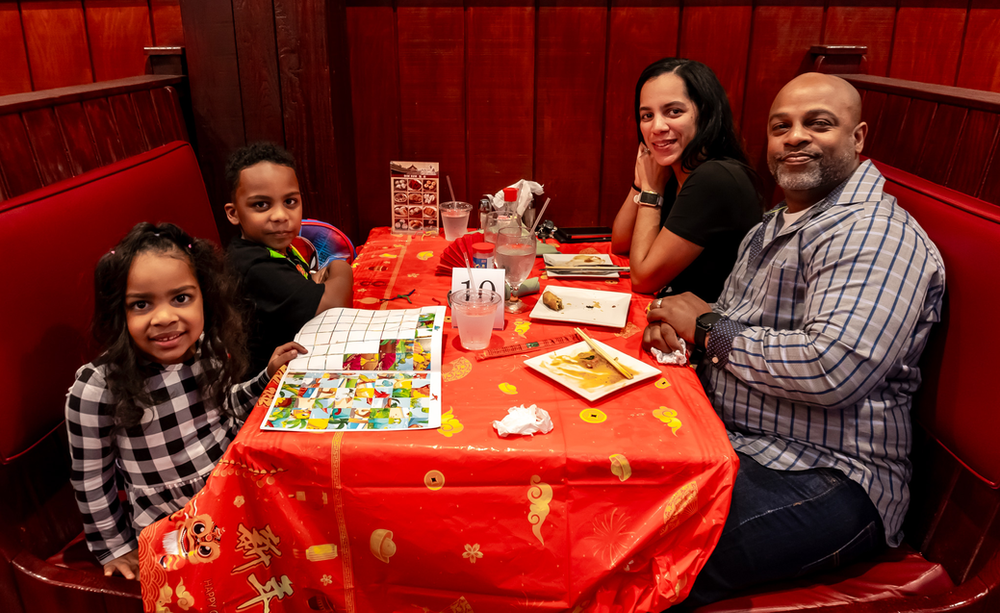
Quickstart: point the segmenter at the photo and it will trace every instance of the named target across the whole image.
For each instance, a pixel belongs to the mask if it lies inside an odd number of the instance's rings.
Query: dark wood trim
[[[995,113],[1000,113],[1000,93],[995,93],[956,87],[930,84],[891,78],[868,75],[849,74],[840,76],[860,89],[875,91],[911,98],[925,100]]]
[[[74,86],[0,96],[0,114],[8,114],[101,98],[184,83],[185,77],[176,75],[145,75]]]

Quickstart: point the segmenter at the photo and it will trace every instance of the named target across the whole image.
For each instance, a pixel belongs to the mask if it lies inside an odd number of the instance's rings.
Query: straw
[[[545,211],[551,199],[552,198],[547,198],[535,219],[534,223],[530,231],[533,235],[537,226],[540,222]]]
[[[456,201],[453,189],[452,183],[450,179],[450,175],[446,175],[446,178],[449,189],[452,201]]]
[[[470,281],[470,297],[471,295],[471,290],[475,287],[477,287],[475,283],[472,271],[472,267],[467,253],[463,249],[462,253],[467,269]],[[482,299],[482,288],[479,288],[479,298]]]

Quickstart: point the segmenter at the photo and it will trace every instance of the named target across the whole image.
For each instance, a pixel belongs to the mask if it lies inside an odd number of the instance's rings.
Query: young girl
[[[277,347],[264,371],[245,384],[239,381],[247,366],[246,335],[233,280],[226,273],[221,252],[206,240],[193,239],[173,224],[140,223],[109,253],[101,258],[95,272],[95,310],[92,330],[104,351],[97,360],[80,368],[68,396],[66,412],[72,460],[72,481],[83,518],[88,546],[104,566],[105,576],[117,571],[130,580],[138,576],[137,534],[143,527],[179,509],[205,485],[207,477],[237,433],[244,418],[276,370],[306,349],[294,342]],[[119,481],[129,496],[127,507],[118,502]]]

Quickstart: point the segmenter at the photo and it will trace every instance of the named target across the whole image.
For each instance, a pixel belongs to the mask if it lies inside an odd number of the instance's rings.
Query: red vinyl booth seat
[[[699,613],[749,611],[755,613],[795,610],[877,612],[1000,611],[997,587],[1000,582],[1000,444],[996,443],[1000,416],[995,389],[997,362],[994,356],[1000,339],[993,316],[1000,297],[1000,208],[878,162],[875,163],[887,180],[885,188],[918,221],[938,247],[945,262],[947,283],[942,322],[935,327],[922,359],[923,383],[914,400],[915,447],[913,452],[914,474],[911,484],[912,501],[904,529],[908,543],[869,562],[848,567],[837,572],[765,587],[698,609]]]
[[[176,142],[0,203],[0,242],[7,256],[0,259],[0,277],[5,285],[4,330],[0,337],[0,353],[7,358],[0,372],[0,387],[7,395],[4,427],[0,429],[0,489],[5,499],[0,506],[0,612],[21,613],[40,611],[140,611],[139,583],[118,577],[106,578],[80,538],[83,529],[69,480],[69,458],[64,421],[65,396],[78,367],[97,356],[88,330],[93,306],[93,269],[100,256],[112,248],[138,221],[175,222],[191,234],[220,242],[199,167],[189,143]]]

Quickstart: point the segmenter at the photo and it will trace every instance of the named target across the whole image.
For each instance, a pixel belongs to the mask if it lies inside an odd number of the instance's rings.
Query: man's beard
[[[793,172],[788,170],[773,158],[769,158],[769,168],[779,186],[786,190],[795,191],[807,191],[827,186],[832,187],[842,182],[851,174],[856,158],[853,147],[845,149],[831,157],[824,156],[819,158],[805,171]]]

